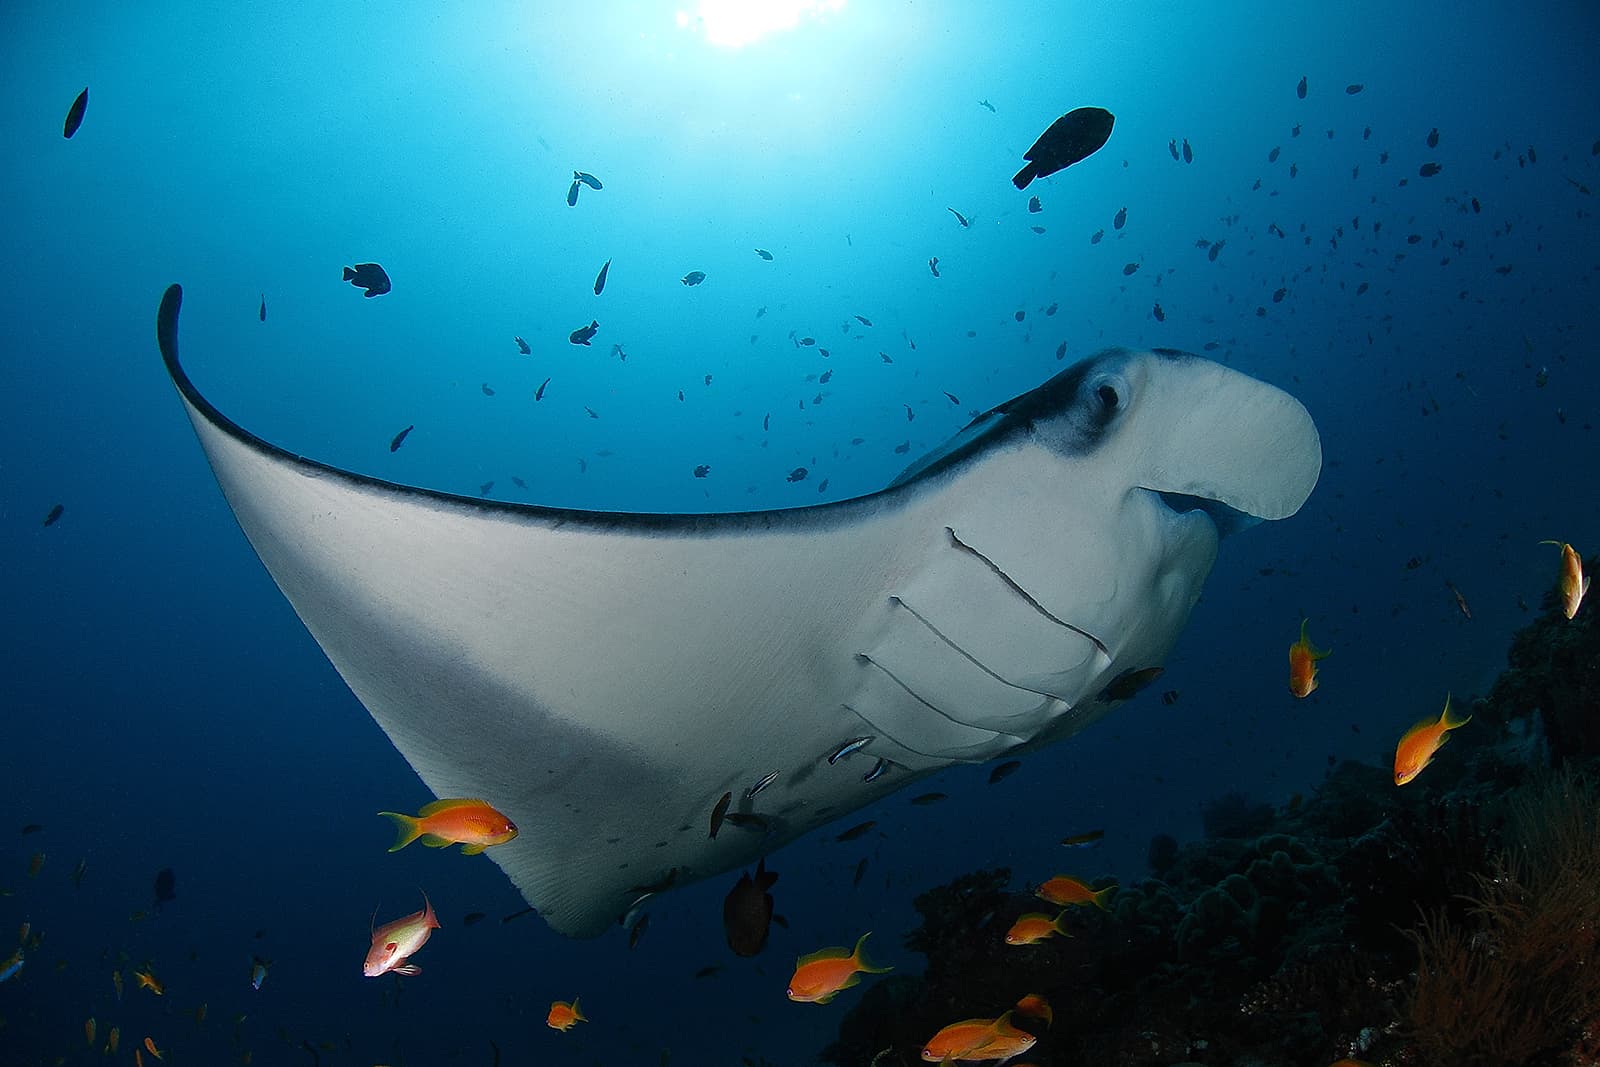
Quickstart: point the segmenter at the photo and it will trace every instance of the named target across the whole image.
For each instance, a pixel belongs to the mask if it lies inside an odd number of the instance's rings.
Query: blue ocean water
[[[0,18],[0,199],[7,217],[0,505],[4,615],[0,953],[24,920],[45,939],[0,991],[0,1063],[104,1061],[83,1039],[83,1019],[121,1027],[124,1060],[147,1033],[181,1062],[484,1063],[625,1063],[814,1063],[858,990],[820,1008],[783,995],[794,957],[874,930],[875,958],[909,970],[914,895],[979,866],[1010,865],[1019,884],[1060,872],[1139,878],[1152,833],[1197,836],[1201,804],[1232,789],[1276,804],[1313,789],[1333,759],[1389,760],[1398,734],[1454,694],[1482,692],[1555,575],[1554,537],[1593,553],[1600,520],[1585,491],[1596,457],[1600,107],[1592,83],[1597,17],[1589,5],[1168,5],[845,3],[735,48],[691,8],[636,2],[378,10],[368,5],[14,4]],[[1300,514],[1227,540],[1198,607],[1154,691],[991,787],[987,767],[958,768],[923,783],[949,800],[914,808],[902,792],[862,812],[876,832],[844,844],[827,828],[768,857],[784,927],[756,960],[734,959],[723,943],[719,906],[734,874],[662,895],[636,948],[620,928],[593,942],[561,938],[535,918],[491,861],[413,848],[391,856],[383,809],[414,810],[431,797],[336,675],[241,537],[161,367],[151,327],[162,290],[183,283],[185,365],[217,407],[273,443],[354,471],[472,496],[602,509],[739,511],[839,499],[877,489],[980,412],[1109,344],[1198,350],[1293,392],[1317,419],[1326,458],[1320,485]],[[1100,153],[1020,193],[1009,182],[1023,151],[1059,113],[1085,104],[1114,111],[1116,131]],[[417,909],[420,886],[444,920],[403,985],[360,976],[369,923]],[[1304,618],[1330,657],[1309,700],[1284,692],[1284,652]],[[382,262],[395,289],[369,301],[339,279],[343,265]],[[591,1022],[563,1035],[542,1025],[550,1001],[579,996]],[[91,90],[82,130],[66,141],[58,125],[83,86]],[[176,871],[177,898],[155,911],[150,885],[162,867]],[[1097,851],[1065,854],[1058,837],[1104,827]],[[149,965],[167,986],[162,998],[132,988],[131,970]],[[564,202],[574,168],[606,184]],[[566,341],[592,318],[602,326],[590,349]],[[248,984],[252,955],[273,961],[259,992]]]

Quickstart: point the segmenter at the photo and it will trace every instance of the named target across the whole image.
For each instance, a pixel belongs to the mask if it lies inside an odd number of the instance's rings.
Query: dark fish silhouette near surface
[[[259,309],[259,321],[264,323],[267,317],[264,293],[261,297]]]
[[[541,401],[552,378],[547,377],[538,388],[535,394],[535,401]]]
[[[1119,230],[1125,226],[1127,215],[1127,207],[1122,207],[1115,215],[1113,221],[1113,228]]]
[[[1355,95],[1361,92],[1364,88],[1364,84],[1360,83],[1354,83],[1347,85],[1346,90],[1347,95]]]
[[[705,272],[696,270],[688,273],[681,279],[681,283],[686,286],[696,286],[700,284],[705,280],[706,276]]]
[[[1185,137],[1182,144],[1182,149],[1183,161],[1186,163],[1192,163],[1193,156],[1191,146]]]
[[[941,277],[938,268],[939,257],[932,257],[928,262],[929,268],[933,276],[936,278]]]
[[[1426,162],[1419,167],[1419,176],[1425,178],[1434,176],[1441,172],[1442,166],[1435,162]]]
[[[71,105],[65,119],[63,130],[63,136],[68,139],[72,138],[81,125],[85,113],[88,97],[88,89],[86,86]]]
[[[392,454],[400,448],[414,428],[414,424],[406,427],[397,433],[392,439],[390,443],[389,449]]]
[[[754,879],[748,872],[743,872],[739,880],[724,899],[723,914],[725,934],[728,945],[735,954],[744,957],[756,956],[766,944],[773,915],[773,898],[768,891],[778,878],[776,872],[766,872],[763,858],[758,864]]]
[[[57,502],[49,511],[43,521],[43,526],[47,527],[56,523],[62,516],[64,512],[64,505]]]
[[[1175,161],[1179,160],[1180,155],[1176,139],[1169,139],[1169,152]]]
[[[352,267],[346,266],[343,270],[343,279],[356,287],[365,290],[364,296],[370,298],[391,292],[390,279],[382,266],[376,263],[362,263]]]
[[[1430,148],[1436,148],[1439,140],[1439,132],[1436,127],[1431,129],[1426,139],[1427,146]]]
[[[774,258],[772,253],[766,250],[757,247],[754,251],[760,258],[766,261],[773,261]]]
[[[589,173],[575,170],[573,173],[574,181],[588,186],[594,190],[601,190],[603,186],[599,179]]]
[[[997,113],[994,105],[985,99],[979,101],[979,106],[984,107],[992,113]]]
[[[608,273],[612,260],[608,259],[600,270],[595,281],[593,289],[596,296],[601,295],[606,282]]]
[[[1042,211],[1042,204],[1038,196],[1031,196],[1028,205],[1028,211],[1031,213],[1038,213]]]
[[[175,874],[172,868],[163,868],[158,872],[153,885],[154,906],[159,910],[163,904],[175,900]]]
[[[970,220],[959,212],[952,208],[946,208],[950,213],[954,215],[959,224],[964,228],[970,228]]]
[[[1111,112],[1099,107],[1083,107],[1072,110],[1055,120],[1024,154],[1023,159],[1030,161],[1012,179],[1017,189],[1025,189],[1035,178],[1046,177],[1088,157],[1105,145],[1112,132],[1114,117]]]
[[[514,341],[518,348],[520,353],[524,355],[531,355],[531,349],[527,342],[520,336],[514,336]]]
[[[575,180],[570,184],[566,199],[568,206],[575,206],[578,199],[580,188],[580,182]]]
[[[1307,95],[1307,87],[1308,89],[1307,77],[1303,76],[1300,80],[1297,86],[1297,95],[1299,99],[1305,99]]]
[[[569,334],[569,343],[576,345],[589,346],[598,329],[598,320],[592,320],[588,326],[577,328]]]

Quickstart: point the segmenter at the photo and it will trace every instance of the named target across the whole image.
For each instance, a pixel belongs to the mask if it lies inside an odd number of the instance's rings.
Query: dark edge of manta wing
[[[795,519],[803,513],[805,522],[817,522],[822,516],[847,523],[862,502],[884,503],[921,478],[898,480],[887,487],[862,496],[794,507],[754,511],[693,513],[610,512],[491,500],[397,483],[340,468],[297,454],[267,441],[228,418],[197,389],[180,362],[177,332],[183,293],[181,284],[173,283],[163,294],[156,322],[157,340],[168,374],[183,398],[211,425],[250,448],[318,476],[338,478],[363,489],[380,491],[518,519],[585,526],[631,532],[694,535],[715,527],[767,529]]]

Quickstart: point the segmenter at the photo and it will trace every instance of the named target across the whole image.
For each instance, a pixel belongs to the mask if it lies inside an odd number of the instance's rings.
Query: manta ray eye
[[[1099,385],[1096,391],[1096,395],[1107,413],[1115,411],[1118,406],[1120,399],[1118,392],[1110,383]]]

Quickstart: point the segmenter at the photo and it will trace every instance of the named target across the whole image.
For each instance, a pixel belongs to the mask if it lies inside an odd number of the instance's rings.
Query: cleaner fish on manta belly
[[[854,499],[773,511],[714,514],[609,513],[525,505],[402,486],[291,454],[234,423],[198,392],[178,360],[179,285],[167,290],[156,320],[160,350],[213,470],[252,547],[343,678],[436,796],[486,798],[522,831],[487,853],[555,930],[579,937],[601,934],[645,887],[678,886],[747,865],[794,838],[947,766],[1016,754],[1075,734],[1118,703],[1103,693],[1121,673],[1161,665],[1185,624],[1226,532],[1298,512],[1321,474],[1320,437],[1303,405],[1281,390],[1201,357],[1174,351],[1106,350],[985,413],[882,490]],[[730,823],[759,817],[767,832],[705,834],[707,813],[731,791]],[[867,739],[847,757],[828,762],[851,739]],[[753,797],[749,786],[777,771]]]

